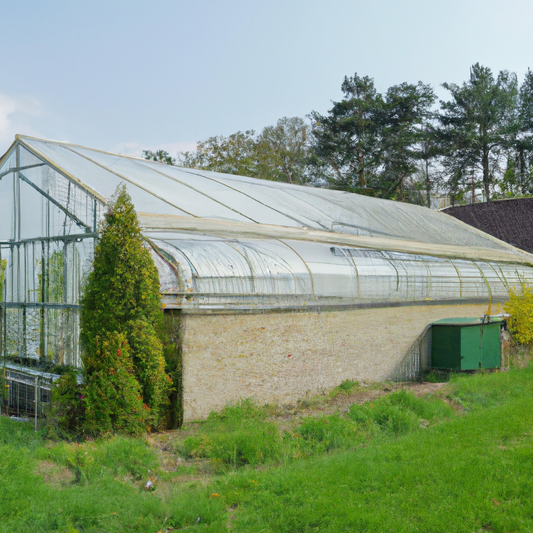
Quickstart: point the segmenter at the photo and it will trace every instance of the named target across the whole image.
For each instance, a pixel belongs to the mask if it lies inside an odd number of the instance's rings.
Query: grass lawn
[[[497,373],[457,376],[440,393],[419,398],[407,391],[397,391],[339,413],[299,418],[291,425],[282,427],[266,408],[256,408],[249,401],[213,416],[197,429],[178,432],[162,453],[144,440],[121,437],[77,444],[51,441],[33,433],[29,425],[0,418],[0,532],[81,531],[167,532],[177,530],[271,532],[412,532],[506,532],[533,531],[533,367]],[[152,493],[142,489],[149,477],[157,486]]]

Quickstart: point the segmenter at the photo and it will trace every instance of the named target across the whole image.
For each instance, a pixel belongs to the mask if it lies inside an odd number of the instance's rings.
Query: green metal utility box
[[[499,318],[492,318],[489,322],[485,322],[481,319],[475,318],[451,318],[437,321],[432,324],[432,334],[431,367],[440,369],[461,370],[472,370],[482,368],[497,368],[501,366],[501,352],[500,331],[504,320]]]

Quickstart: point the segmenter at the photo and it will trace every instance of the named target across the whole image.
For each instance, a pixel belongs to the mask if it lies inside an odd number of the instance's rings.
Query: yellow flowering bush
[[[522,283],[520,289],[513,288],[510,292],[510,300],[504,305],[504,310],[510,315],[507,321],[508,328],[516,342],[527,346],[533,342],[533,290],[529,285]]]

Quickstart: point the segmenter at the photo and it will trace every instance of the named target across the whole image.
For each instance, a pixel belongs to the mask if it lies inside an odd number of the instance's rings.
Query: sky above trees
[[[143,149],[165,149],[171,153],[191,149],[197,140],[253,129],[258,131],[285,116],[305,117],[312,111],[326,113],[342,97],[341,84],[345,76],[359,75],[373,77],[378,92],[405,82],[430,84],[441,99],[448,95],[441,83],[460,84],[469,76],[470,66],[478,62],[497,72],[505,69],[518,74],[520,80],[531,65],[533,4],[526,0],[450,0],[444,3],[421,0],[354,1],[272,0],[265,2],[242,0],[165,0],[148,3],[135,0],[96,1],[10,2],[3,6],[0,39],[3,58],[0,89],[0,150],[6,150],[17,132],[139,156]]]

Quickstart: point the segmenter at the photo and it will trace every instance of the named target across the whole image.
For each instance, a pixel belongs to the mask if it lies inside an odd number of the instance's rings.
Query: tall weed
[[[185,440],[178,450],[188,457],[200,457],[212,459],[216,464],[233,466],[254,465],[275,461],[281,458],[283,441],[282,436],[276,424],[265,420],[267,416],[266,410],[258,407],[250,400],[244,400],[238,404],[231,404],[219,413],[211,413],[198,434]]]
[[[304,457],[336,449],[344,449],[349,447],[366,438],[366,434],[352,420],[342,417],[340,414],[336,413],[332,415],[317,417],[308,417],[303,419],[301,423],[291,435],[290,440],[297,452],[292,455],[295,457]]]
[[[507,372],[484,372],[473,375],[458,374],[452,377],[448,391],[448,397],[462,406],[467,410],[477,410],[488,407],[493,407],[513,398],[527,397],[530,389],[530,382],[533,378],[533,365],[530,364],[526,369],[511,369]]]
[[[115,477],[130,476],[136,479],[146,477],[149,471],[156,472],[159,464],[156,453],[146,442],[141,439],[118,436],[106,440],[102,439],[82,444],[73,444],[61,443],[51,447],[41,448],[36,455],[38,459],[53,461],[70,469],[74,474],[77,482],[87,483],[96,479],[108,476]]]
[[[371,402],[360,405],[352,405],[347,415],[352,420],[361,424],[370,432],[375,432],[376,427],[383,432],[393,435],[405,434],[416,430],[420,425],[420,419],[431,421],[449,416],[453,413],[452,409],[439,399],[429,397],[425,398],[418,398],[412,391],[400,390]]]
[[[16,447],[26,447],[32,450],[43,444],[43,431],[35,432],[33,424],[30,422],[25,422],[14,420],[8,417],[0,416],[0,445],[10,445]]]

